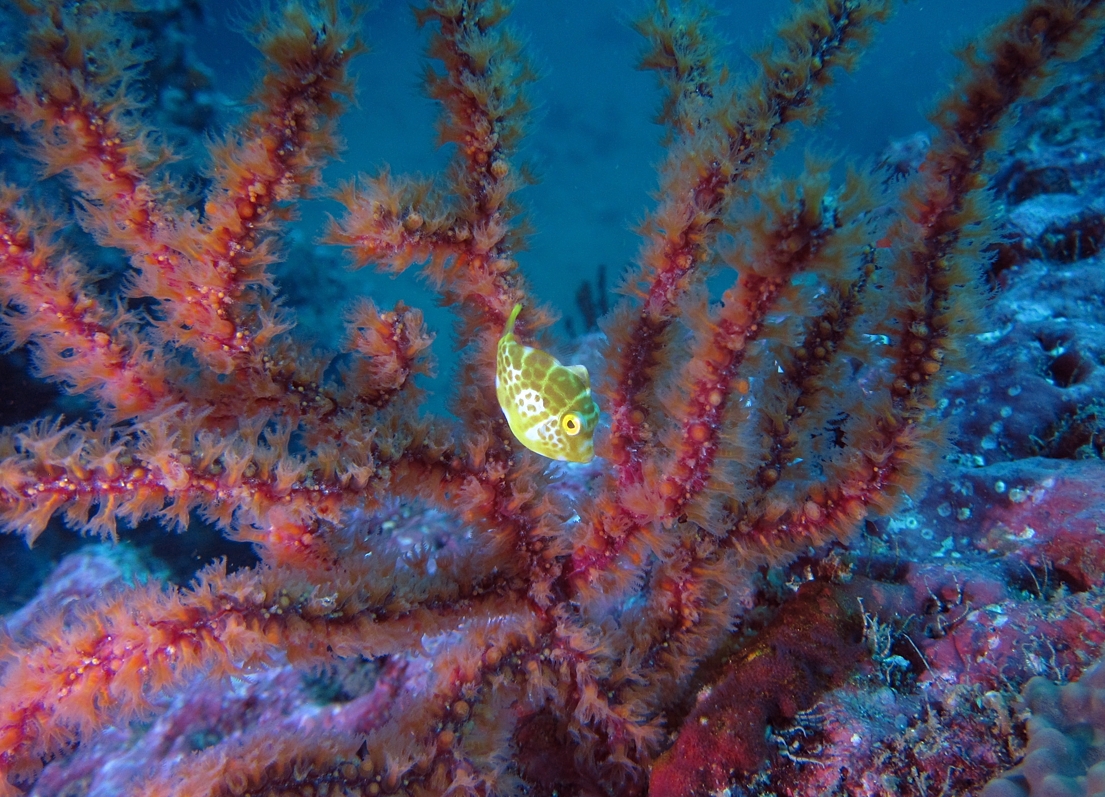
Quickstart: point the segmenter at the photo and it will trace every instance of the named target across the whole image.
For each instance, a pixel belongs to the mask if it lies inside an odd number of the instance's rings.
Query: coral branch
[[[453,159],[442,175],[355,177],[334,193],[345,210],[326,235],[355,261],[395,274],[415,265],[458,320],[453,415],[435,415],[422,405],[435,335],[420,310],[354,297],[338,352],[317,351],[298,338],[268,266],[281,254],[280,234],[337,150],[336,124],[353,91],[351,59],[360,52],[361,11],[334,0],[295,0],[261,13],[250,31],[266,62],[242,119],[207,149],[207,166],[179,162],[170,177],[152,106],[138,93],[152,52],[130,2],[21,2],[22,34],[0,61],[0,115],[45,177],[0,185],[0,328],[6,348],[28,347],[36,374],[83,398],[76,424],[54,412],[0,431],[0,530],[37,541],[56,517],[72,530],[116,541],[145,520],[184,533],[202,522],[258,557],[232,572],[218,563],[185,588],[118,568],[64,566],[30,607],[0,628],[0,797],[66,791],[77,776],[88,793],[163,795],[645,795],[680,788],[694,795],[760,788],[750,778],[775,747],[796,766],[806,709],[880,673],[890,700],[914,699],[890,680],[967,638],[949,627],[975,615],[968,592],[992,614],[1002,597],[986,584],[928,586],[914,571],[886,585],[873,572],[914,567],[885,527],[857,536],[860,521],[914,495],[945,439],[937,409],[950,372],[964,368],[993,230],[984,189],[1003,119],[1057,61],[1073,57],[1103,25],[1105,3],[1036,0],[965,53],[967,68],[933,118],[938,130],[920,171],[896,198],[855,168],[835,187],[828,162],[809,157],[805,176],[784,181],[768,173],[791,122],[817,123],[823,92],[838,68],[849,68],[889,9],[884,0],[807,0],[758,56],[755,77],[731,83],[707,7],[662,0],[635,26],[648,42],[641,66],[660,73],[668,150],[639,258],[598,352],[608,372],[593,394],[611,421],[594,464],[550,463],[516,441],[497,401],[495,351],[512,307],[515,341],[530,346],[552,317],[530,297],[517,259],[528,234],[515,193],[530,181],[518,159],[534,72],[500,0],[430,0],[413,12],[428,36],[425,90],[441,109],[440,134]],[[940,610],[910,650],[900,654],[862,602],[896,619]],[[712,302],[704,277],[723,264],[737,279]],[[860,545],[890,545],[854,583]],[[577,396],[592,396],[582,367],[562,364]],[[580,414],[555,419],[566,436],[580,433]],[[546,404],[546,383],[518,401]],[[738,711],[740,681],[757,690]]]
[[[654,24],[642,24],[654,47],[644,63],[672,73],[674,82],[699,81],[693,91],[679,88],[674,109],[664,114],[673,118],[691,117],[694,123],[677,125],[679,135],[662,173],[661,194],[666,199],[642,226],[646,241],[637,270],[626,280],[626,290],[642,302],[638,319],[629,325],[624,317],[611,329],[617,354],[610,377],[617,386],[611,398],[612,458],[624,482],[639,482],[643,452],[632,442],[650,438],[652,406],[649,392],[674,309],[702,268],[714,259],[713,244],[736,192],[735,186],[759,174],[783,139],[786,123],[815,118],[819,91],[829,84],[834,66],[849,68],[870,35],[872,26],[888,17],[886,4],[858,4],[831,0],[802,7],[779,32],[779,46],[760,55],[761,72],[757,80],[735,92],[711,83],[710,50],[717,48],[702,19],[668,12]]]
[[[89,273],[76,258],[63,252],[52,239],[56,225],[26,206],[14,187],[0,185],[0,305],[11,308],[4,314],[8,343],[17,347],[32,341],[36,349],[40,375],[63,382],[73,393],[91,393],[109,409],[125,417],[154,409],[171,395],[157,351],[138,338],[136,318],[119,308],[108,309],[91,287]]]
[[[386,173],[370,181],[364,195],[351,185],[339,195],[350,214],[332,227],[330,240],[350,247],[356,263],[378,262],[398,272],[417,262],[426,263],[425,272],[449,304],[457,304],[463,320],[462,339],[477,341],[472,361],[480,374],[493,359],[498,335],[515,303],[532,308],[513,255],[523,242],[525,229],[511,223],[519,212],[511,196],[528,180],[511,159],[523,133],[529,106],[525,88],[535,77],[516,36],[502,24],[509,6],[500,2],[434,2],[415,10],[419,24],[435,26],[428,50],[444,71],[428,68],[424,78],[428,95],[442,104],[441,141],[455,145],[455,160],[442,186],[410,181],[394,183]],[[549,322],[541,315],[529,322],[537,329]],[[477,411],[494,404],[485,397]]]

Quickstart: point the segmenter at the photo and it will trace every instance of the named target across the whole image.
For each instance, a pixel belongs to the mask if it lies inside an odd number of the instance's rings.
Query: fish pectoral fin
[[[580,364],[568,365],[564,367],[583,381],[588,388],[590,388],[589,373],[586,367]]]

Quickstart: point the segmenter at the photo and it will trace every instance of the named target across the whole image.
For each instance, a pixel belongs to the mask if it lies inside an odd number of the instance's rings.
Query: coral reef
[[[926,793],[941,772],[945,791],[975,789],[1021,754],[1011,690],[1048,667],[1073,676],[1102,652],[1101,471],[1020,459],[1099,447],[1092,401],[1101,370],[1095,345],[1061,329],[1048,341],[1050,392],[1032,391],[997,422],[993,403],[970,400],[994,369],[949,381],[972,364],[1003,365],[1000,336],[981,335],[993,357],[971,354],[987,277],[1010,283],[1044,257],[1081,265],[1098,250],[1088,209],[1061,229],[1020,220],[1021,239],[998,239],[988,186],[1006,117],[1055,67],[1082,52],[1105,18],[1102,2],[1034,0],[965,51],[963,72],[933,115],[936,131],[917,158],[888,158],[886,181],[851,171],[839,188],[816,157],[799,179],[774,178],[769,167],[793,124],[818,121],[825,87],[857,58],[890,8],[880,0],[809,0],[784,22],[745,80],[728,74],[707,8],[660,1],[634,25],[646,42],[642,65],[660,76],[667,147],[657,204],[642,225],[642,249],[607,317],[596,398],[605,416],[588,466],[551,465],[515,441],[495,398],[495,351],[513,307],[523,306],[513,334],[533,344],[553,318],[528,292],[517,258],[528,230],[516,194],[531,178],[517,158],[534,73],[499,1],[432,0],[414,11],[429,34],[426,92],[439,103],[452,165],[434,177],[363,176],[335,190],[345,210],[326,236],[356,263],[395,273],[416,266],[457,318],[457,373],[452,417],[428,413],[418,379],[432,371],[432,335],[418,309],[359,301],[348,310],[342,351],[318,352],[299,341],[271,273],[296,205],[319,187],[321,165],[338,150],[334,125],[354,90],[348,64],[361,50],[361,14],[335,0],[286,4],[259,14],[251,30],[266,63],[243,118],[208,146],[208,164],[194,181],[182,178],[137,86],[151,51],[127,2],[22,3],[21,43],[0,59],[0,113],[41,173],[17,170],[0,189],[0,317],[6,343],[32,353],[35,373],[96,408],[86,422],[46,416],[0,431],[0,525],[34,543],[56,516],[72,529],[114,540],[151,518],[172,531],[205,524],[256,551],[256,562],[207,567],[183,588],[121,555],[84,553],[67,560],[0,633],[0,797],[22,794],[557,794]],[[997,171],[1011,203],[1072,189],[1079,179],[1024,160]],[[919,501],[954,418],[979,447]],[[720,301],[711,302],[704,281],[734,271]],[[943,529],[954,518],[955,535],[906,534],[893,523]],[[1009,575],[1019,567],[1038,593],[1029,601]],[[1012,335],[1034,334],[1040,320],[1015,317]],[[1051,441],[1027,447],[1048,412]]]
[[[981,797],[1026,797],[1030,795],[1096,795],[1105,792],[1105,766],[1101,749],[1101,734],[1105,719],[1102,709],[1105,692],[1105,667],[1099,664],[1086,671],[1077,681],[1060,687],[1042,677],[1034,677],[1025,686],[1023,700],[1032,713],[1028,726],[1029,743],[1023,760],[1019,765],[987,785]]]

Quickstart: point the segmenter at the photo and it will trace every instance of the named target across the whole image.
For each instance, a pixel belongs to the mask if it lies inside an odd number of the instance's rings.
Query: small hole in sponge
[[[1054,358],[1047,366],[1048,375],[1052,382],[1059,387],[1066,388],[1079,384],[1088,378],[1093,367],[1092,362],[1083,356],[1077,349],[1071,348]]]

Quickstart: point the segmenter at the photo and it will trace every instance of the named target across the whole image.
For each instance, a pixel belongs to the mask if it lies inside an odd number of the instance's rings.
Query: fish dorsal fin
[[[522,304],[517,302],[514,306],[509,316],[504,330],[504,334],[513,334],[516,321],[522,309]]]

